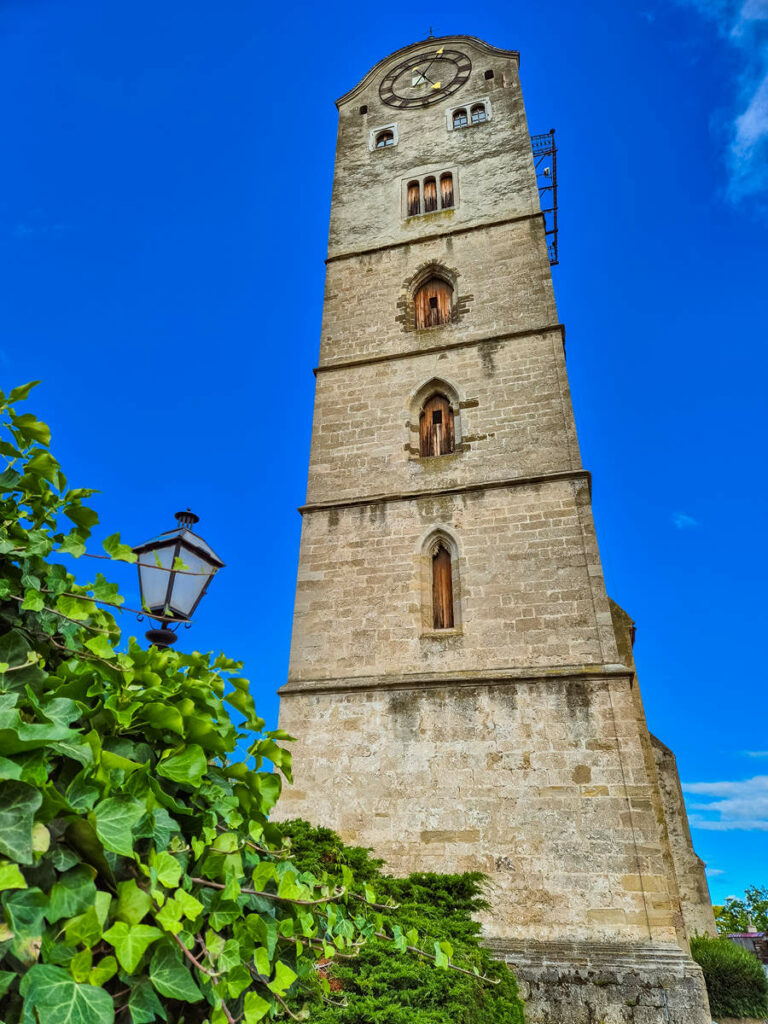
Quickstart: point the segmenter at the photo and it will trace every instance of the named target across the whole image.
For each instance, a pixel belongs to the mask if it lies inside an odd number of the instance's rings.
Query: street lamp
[[[137,554],[142,607],[150,617],[156,619],[158,627],[146,632],[147,641],[164,649],[177,641],[176,633],[171,626],[187,623],[206,591],[212,577],[224,564],[206,542],[190,529],[200,518],[188,509],[174,514],[179,526],[131,549]]]

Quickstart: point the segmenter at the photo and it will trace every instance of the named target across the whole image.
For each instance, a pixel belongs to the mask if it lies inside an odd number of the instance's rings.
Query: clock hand
[[[443,53],[443,47],[441,47],[435,54],[427,66],[426,71],[430,69],[435,60]],[[423,74],[425,78],[427,73],[423,72]]]

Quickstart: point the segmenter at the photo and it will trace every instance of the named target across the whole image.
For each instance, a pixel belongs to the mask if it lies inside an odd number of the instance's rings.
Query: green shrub
[[[479,976],[457,971],[435,971],[432,962],[408,952],[393,952],[393,941],[373,940],[360,949],[354,960],[339,959],[329,970],[334,1003],[312,1012],[313,1024],[524,1024],[524,1011],[513,974],[479,945],[480,926],[472,919],[472,913],[487,906],[482,894],[483,876],[475,872],[460,875],[414,874],[406,878],[394,878],[381,873],[382,861],[371,858],[365,849],[345,846],[333,832],[297,821],[281,824],[283,835],[291,837],[291,860],[299,868],[332,876],[346,866],[358,881],[374,888],[377,901],[394,901],[398,909],[383,914],[387,933],[404,936],[400,943],[408,944],[411,928],[421,936],[421,946],[428,949],[429,941],[450,951],[450,960],[466,969],[477,970]]]
[[[768,982],[761,963],[753,954],[730,940],[697,935],[691,941],[691,950],[693,957],[703,970],[713,1017],[760,1017],[768,1014]]]
[[[223,656],[143,648],[123,635],[114,613],[123,603],[117,587],[99,574],[92,584],[79,583],[58,556],[82,556],[97,514],[82,503],[92,491],[70,488],[49,448],[49,428],[29,413],[17,414],[14,407],[31,389],[26,385],[0,397],[0,916],[0,1019],[7,1023],[150,1024],[159,1018],[169,1024],[251,1024],[286,1013],[286,996],[296,1006],[330,991],[327,963],[387,927],[346,866],[330,863],[333,873],[300,871],[286,857],[279,828],[267,820],[282,788],[278,769],[290,780],[290,757],[279,731],[265,733],[239,664]],[[103,544],[110,557],[135,563],[136,556],[114,535]],[[432,972],[436,961],[445,966],[446,950],[431,952]]]

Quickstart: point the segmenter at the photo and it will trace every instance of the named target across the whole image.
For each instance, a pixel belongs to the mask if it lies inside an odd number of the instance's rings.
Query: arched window
[[[438,326],[450,322],[452,307],[452,299],[453,289],[449,283],[439,278],[433,277],[423,284],[414,295],[415,313],[415,327],[419,329]]]
[[[429,177],[424,180],[423,191],[424,189],[424,207],[425,213],[433,212],[438,209],[437,196],[437,185],[435,177]]]
[[[483,103],[472,106],[471,111],[471,120],[473,124],[481,123],[487,119],[485,106]]]
[[[418,181],[410,181],[407,187],[407,204],[408,216],[414,216],[419,214],[421,210],[420,201],[420,186]]]
[[[395,140],[394,137],[394,133],[390,130],[386,130],[376,134],[375,145],[375,149],[383,148],[394,145]]]
[[[441,208],[444,209],[454,207],[454,202],[453,179],[451,172],[442,173],[440,180],[441,202]]]
[[[425,404],[421,412],[419,422],[420,444],[420,456],[425,457],[438,456],[452,453],[455,449],[454,415],[449,401],[444,395],[439,393],[431,396]]]
[[[454,129],[466,126],[468,124],[467,113],[466,109],[461,108],[453,112],[453,127]]]
[[[451,555],[445,544],[441,540],[432,556],[432,600],[433,626],[434,630],[445,629],[452,629],[454,625],[452,563]]]

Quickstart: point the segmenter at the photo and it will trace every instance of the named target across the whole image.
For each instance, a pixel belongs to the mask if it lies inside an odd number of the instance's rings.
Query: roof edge
[[[467,40],[491,54],[497,54],[514,58],[519,66],[520,53],[515,50],[508,50],[493,46],[476,37],[467,35],[449,35],[440,37],[429,37],[410,44],[389,54],[377,62],[354,87],[337,99],[335,103],[337,110],[344,103],[365,87],[381,66],[392,58],[402,55],[429,42],[444,43],[450,40]]]

